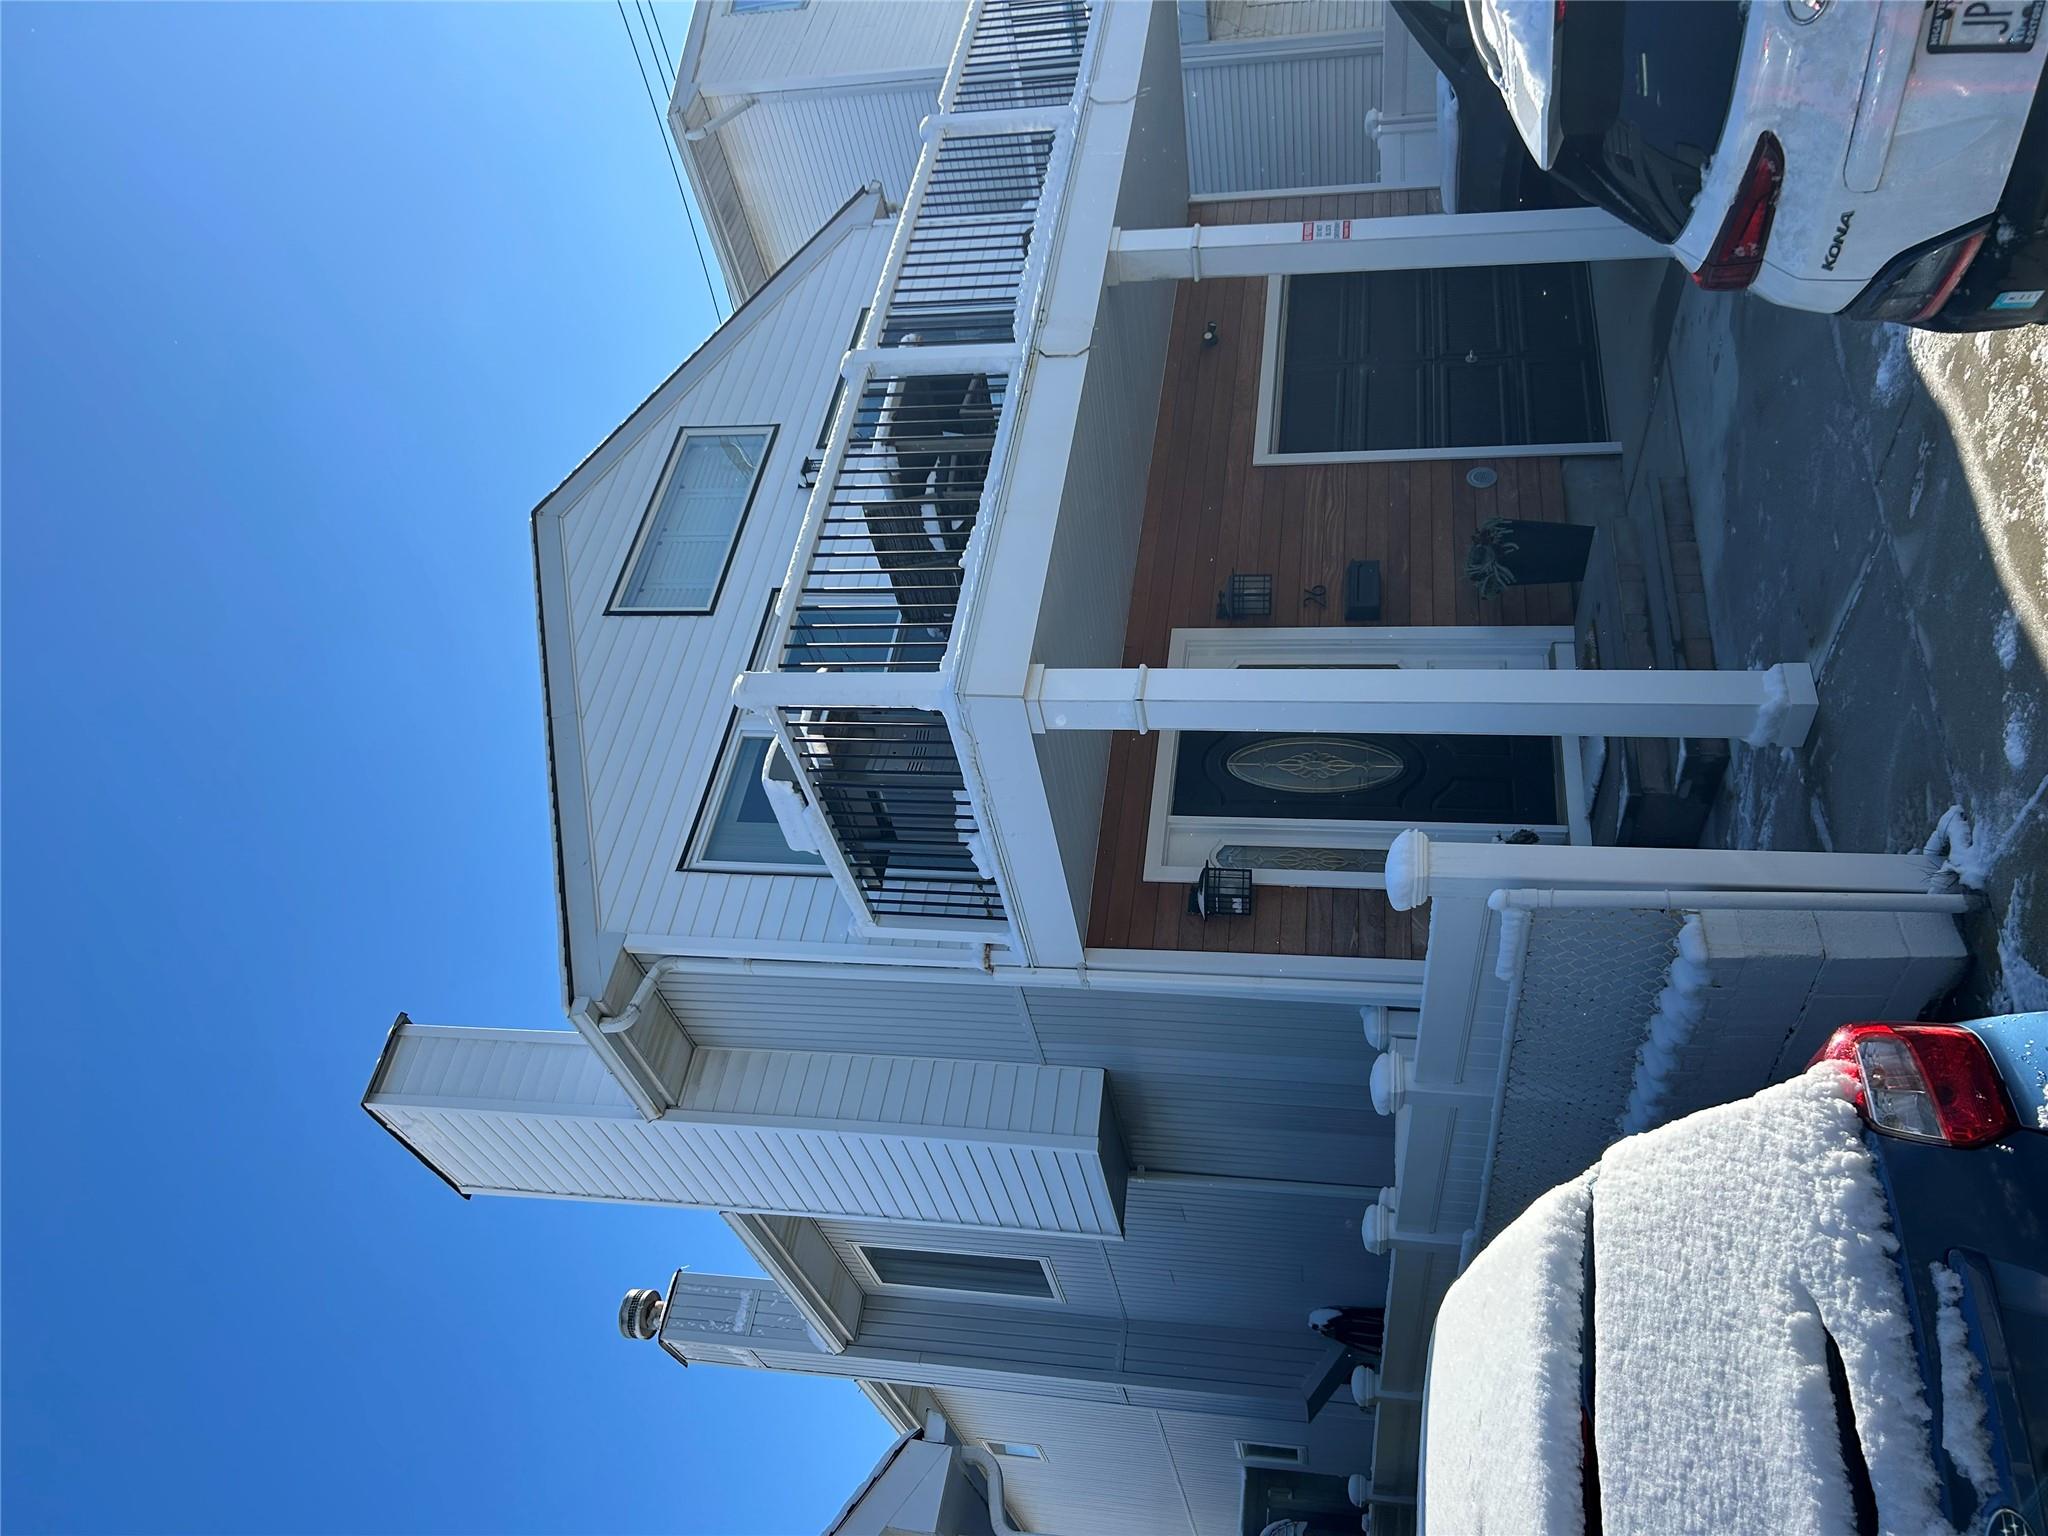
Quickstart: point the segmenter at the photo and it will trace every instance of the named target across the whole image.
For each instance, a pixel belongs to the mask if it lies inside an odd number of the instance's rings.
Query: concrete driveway
[[[1739,747],[1707,834],[1711,842],[1773,848],[1897,851],[1923,846],[1950,805],[1961,805],[1972,827],[1952,859],[1988,898],[1987,911],[1967,927],[1979,963],[1954,1007],[2048,1007],[2048,644],[2048,328],[1959,338],[1828,320],[1680,285],[1665,354],[1653,381],[1644,463],[1681,456],[1695,514],[1716,656],[1724,667],[1806,658],[1814,668],[1823,707],[1812,739],[1797,753]]]

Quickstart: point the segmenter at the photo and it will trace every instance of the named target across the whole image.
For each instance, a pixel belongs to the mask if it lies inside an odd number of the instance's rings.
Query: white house
[[[686,1361],[852,1377],[906,1435],[834,1529],[935,1530],[1013,1529],[1224,1536],[1294,1513],[1318,1531],[1355,1528],[1352,1494],[1397,1528],[1413,1498],[1420,1376],[1433,1306],[1469,1249],[1615,1133],[1763,1083],[1844,1016],[1915,1013],[1959,968],[1955,895],[1930,893],[1926,858],[1596,847],[1588,823],[1587,743],[1617,738],[1802,740],[1820,704],[1801,665],[1757,673],[1582,668],[1569,580],[1469,583],[1465,552],[1502,516],[1533,546],[1572,517],[1567,466],[1614,453],[1583,263],[1642,254],[1634,236],[1584,212],[1445,216],[1381,186],[1190,203],[1188,48],[1175,7],[1071,0],[975,0],[946,59],[906,182],[846,188],[800,243],[745,216],[757,251],[719,248],[747,302],[536,509],[533,525],[570,1034],[396,1025],[364,1099],[369,1112],[458,1190],[668,1204],[724,1212],[767,1278],[685,1274],[630,1300],[621,1325]],[[782,120],[774,83],[817,71],[742,30],[759,24],[888,98],[894,33],[821,41],[837,7],[699,6],[684,77],[749,89],[677,93],[707,158]],[[1384,1354],[1354,1395],[1355,1355],[1305,1326],[1328,1306],[1385,1308]]]

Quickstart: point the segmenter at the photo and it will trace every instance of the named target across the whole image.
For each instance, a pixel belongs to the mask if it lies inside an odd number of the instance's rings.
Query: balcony
[[[747,674],[735,696],[774,726],[780,749],[768,786],[809,831],[865,933],[999,944],[1012,939],[1003,878],[983,827],[987,792],[965,739],[953,677],[984,578],[991,527],[1014,452],[1014,410],[1036,338],[1042,297],[1104,14],[1083,0],[979,0],[969,8],[865,328],[841,367],[846,386],[822,456],[767,648],[775,670]]]

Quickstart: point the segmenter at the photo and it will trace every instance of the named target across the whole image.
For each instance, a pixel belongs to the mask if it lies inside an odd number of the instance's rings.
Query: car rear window
[[[1729,111],[1744,33],[1746,7],[1723,0],[1635,0],[1622,4],[1567,0],[1562,16],[1555,60],[1556,106],[1561,142],[1552,173],[1588,198],[1660,241],[1671,242],[1688,222]]]

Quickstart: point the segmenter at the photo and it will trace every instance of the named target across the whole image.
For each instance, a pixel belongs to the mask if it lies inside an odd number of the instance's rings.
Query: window
[[[700,806],[679,867],[755,873],[823,873],[822,856],[789,847],[761,783],[761,770],[773,738],[768,730],[733,711],[705,795]],[[779,591],[771,589],[750,658],[750,671],[763,669]]]
[[[733,15],[798,10],[805,8],[809,0],[731,0],[730,10]]]
[[[864,1247],[860,1250],[879,1282],[885,1285],[1045,1299],[1058,1299],[1049,1270],[1043,1259],[878,1247]]]
[[[1043,1449],[1037,1444],[991,1440],[986,1442],[987,1449],[996,1456],[1020,1460],[1045,1461]]]
[[[1303,1447],[1279,1445],[1248,1441],[1241,1441],[1237,1443],[1238,1457],[1242,1462],[1260,1464],[1300,1465],[1306,1460]]]
[[[612,611],[665,614],[704,614],[712,612],[773,437],[772,429],[690,429],[680,432],[614,600]]]
[[[1279,455],[1344,456],[1602,442],[1608,432],[1589,282],[1583,264],[1307,275],[1286,280],[1278,338],[1280,365],[1272,401],[1275,449]]]
[[[742,871],[815,870],[823,868],[823,858],[815,852],[792,849],[783,835],[761,782],[761,772],[773,737],[763,729],[735,730],[723,754],[692,862],[693,866]]]

